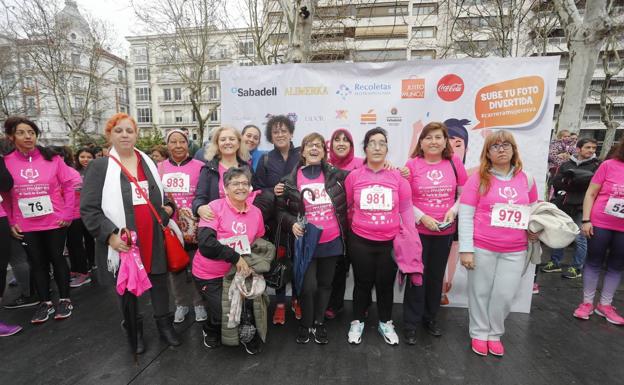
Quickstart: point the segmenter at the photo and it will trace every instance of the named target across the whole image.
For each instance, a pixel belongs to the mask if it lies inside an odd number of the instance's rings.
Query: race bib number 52
[[[49,194],[43,196],[36,197],[30,198],[23,198],[18,200],[18,205],[23,217],[26,218],[30,218],[37,217],[50,214],[54,212]]]
[[[498,227],[526,230],[528,227],[530,212],[530,206],[511,204],[506,204],[498,203],[500,204],[495,204],[491,214],[491,226]]]
[[[389,188],[378,186],[364,188],[361,192],[360,199],[360,208],[363,210],[388,211],[392,210],[392,199],[393,201],[392,190]]]
[[[620,198],[610,197],[605,207],[605,213],[609,215],[624,219],[624,198]]]

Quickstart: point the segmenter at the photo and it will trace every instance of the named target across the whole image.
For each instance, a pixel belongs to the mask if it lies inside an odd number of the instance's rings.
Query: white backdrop
[[[536,178],[540,194],[544,189],[549,141],[552,123],[559,57],[535,57],[531,58],[500,58],[370,63],[287,64],[280,65],[247,67],[230,66],[221,71],[222,124],[241,128],[247,124],[255,124],[263,129],[270,115],[287,114],[295,123],[294,144],[298,145],[306,134],[317,131],[328,139],[336,128],[346,128],[352,132],[356,146],[356,155],[363,156],[361,142],[366,131],[377,126],[385,128],[389,135],[389,158],[394,165],[404,165],[423,126],[432,121],[444,121],[450,118],[470,120],[465,126],[468,131],[468,142],[466,148],[466,168],[471,169],[477,165],[484,137],[491,129],[507,128],[515,135],[526,170]],[[534,267],[530,266],[511,310],[525,312],[530,311],[531,293]],[[460,266],[456,272],[449,298],[451,306],[467,306],[465,270]],[[271,145],[264,138],[260,148],[271,149]],[[401,301],[403,295],[397,295],[394,300]]]

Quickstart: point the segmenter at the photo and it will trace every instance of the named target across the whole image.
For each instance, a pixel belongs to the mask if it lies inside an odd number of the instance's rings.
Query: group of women
[[[224,285],[234,271],[244,276],[258,276],[250,257],[255,243],[263,237],[275,243],[278,253],[294,259],[294,242],[305,235],[308,224],[321,230],[301,285],[293,285],[293,311],[300,322],[295,342],[328,344],[327,322],[342,310],[348,271],[353,266],[353,315],[347,335],[350,344],[361,344],[375,289],[378,322],[374,325],[386,343],[393,346],[399,343],[392,316],[395,277],[402,275],[406,282],[403,304],[405,342],[416,345],[419,327],[436,337],[444,332],[436,321],[440,305],[444,274],[454,235],[458,233],[461,264],[468,270],[468,285],[471,347],[476,354],[503,356],[504,322],[521,279],[529,244],[539,237],[523,225],[538,194],[534,179],[524,171],[515,138],[505,129],[486,136],[477,172],[469,177],[451,145],[448,130],[444,123],[432,122],[424,127],[406,165],[398,170],[387,161],[390,145],[386,131],[379,126],[366,132],[363,142],[364,159],[354,156],[356,144],[347,129],[337,129],[328,140],[316,132],[304,136],[300,147],[293,146],[294,123],[285,116],[272,116],[263,135],[275,147],[265,154],[257,149],[262,133],[256,126],[246,126],[242,132],[226,126],[214,131],[203,161],[194,160],[189,150],[189,139],[185,131],[173,130],[165,135],[169,157],[157,164],[135,147],[139,132],[133,117],[117,113],[107,122],[105,133],[110,145],[108,156],[90,161],[82,185],[61,158],[36,144],[40,131],[34,123],[18,119],[4,128],[16,149],[3,159],[8,172],[0,172],[4,211],[0,211],[1,235],[21,239],[30,259],[40,302],[32,323],[45,322],[52,313],[58,319],[69,317],[73,308],[69,296],[69,270],[62,254],[67,228],[76,219],[76,234],[86,228],[95,240],[95,261],[100,281],[112,281],[120,266],[120,255],[132,247],[121,237],[126,228],[135,234],[142,264],[149,279],[154,319],[161,338],[172,347],[182,343],[172,324],[183,321],[193,305],[196,321],[203,322],[203,344],[212,349],[222,344]],[[584,303],[573,314],[584,319],[594,312],[593,302],[601,263],[608,257],[608,270],[601,299],[595,311],[613,323],[624,323],[611,304],[623,267],[624,145],[620,144],[619,151],[597,171],[584,202],[583,230],[591,242],[587,266],[596,273],[585,273]],[[173,220],[180,228],[190,262],[188,270],[169,274],[161,229]],[[240,340],[248,354],[258,353],[266,336],[258,328],[250,338]],[[285,289],[277,289],[273,324],[285,324]],[[399,238],[413,230],[423,253],[396,248]],[[54,307],[49,295],[50,263],[59,289],[59,303]],[[142,317],[138,315],[135,354],[144,352]],[[170,313],[168,280],[175,300],[176,310]],[[80,217],[75,216],[76,199],[80,201]],[[78,274],[87,274],[79,262]]]

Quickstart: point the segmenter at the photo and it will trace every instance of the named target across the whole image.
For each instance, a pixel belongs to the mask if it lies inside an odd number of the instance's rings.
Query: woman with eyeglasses
[[[311,133],[303,138],[301,148],[301,159],[299,165],[286,177],[281,180],[287,190],[276,199],[277,219],[283,228],[291,229],[293,236],[298,237],[304,236],[304,230],[298,222],[298,214],[304,211],[308,222],[323,230],[312,260],[304,275],[303,288],[299,294],[302,316],[296,340],[300,344],[308,343],[311,337],[319,344],[328,344],[328,339],[324,319],[324,313],[328,303],[337,261],[344,257],[347,215],[344,181],[347,173],[331,166],[326,162],[327,154],[325,139],[319,133]],[[303,198],[299,192],[303,192]]]
[[[527,255],[528,242],[537,240],[538,234],[531,233],[527,230],[531,204],[537,201],[537,191],[534,179],[524,171],[517,145],[513,135],[504,129],[489,134],[485,139],[480,158],[479,171],[471,176],[464,186],[460,200],[459,219],[459,248],[461,263],[468,271],[469,327],[472,349],[476,354],[485,356],[489,353],[498,356],[504,356],[504,347],[500,340],[505,331],[504,324],[519,286]]]
[[[349,252],[353,268],[355,285],[353,302],[354,314],[348,334],[348,342],[352,344],[360,344],[364,328],[365,313],[371,301],[371,292],[375,287],[379,319],[378,330],[386,342],[391,345],[398,345],[399,339],[394,328],[392,317],[394,278],[397,272],[397,266],[392,256],[393,240],[399,231],[401,223],[415,223],[412,207],[409,181],[402,177],[399,170],[384,168],[388,151],[387,133],[383,128],[378,127],[367,131],[364,139],[365,165],[352,171],[345,180],[345,186],[351,231],[348,241]]]

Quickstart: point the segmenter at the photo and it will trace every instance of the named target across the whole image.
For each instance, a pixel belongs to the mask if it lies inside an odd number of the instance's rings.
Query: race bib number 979
[[[506,204],[498,203],[500,204],[495,204],[491,214],[491,226],[498,227],[526,230],[528,227],[530,212],[530,206],[511,204]]]
[[[18,200],[18,205],[23,217],[26,218],[30,218],[37,217],[50,214],[54,212],[52,205],[51,200],[49,195],[42,196],[31,198],[23,198]]]
[[[610,197],[605,207],[605,213],[609,215],[624,219],[624,198],[620,198]]]
[[[375,186],[366,188],[361,191],[360,200],[360,208],[363,210],[386,211],[392,210],[392,205],[393,201],[392,190],[388,188],[380,186]]]

